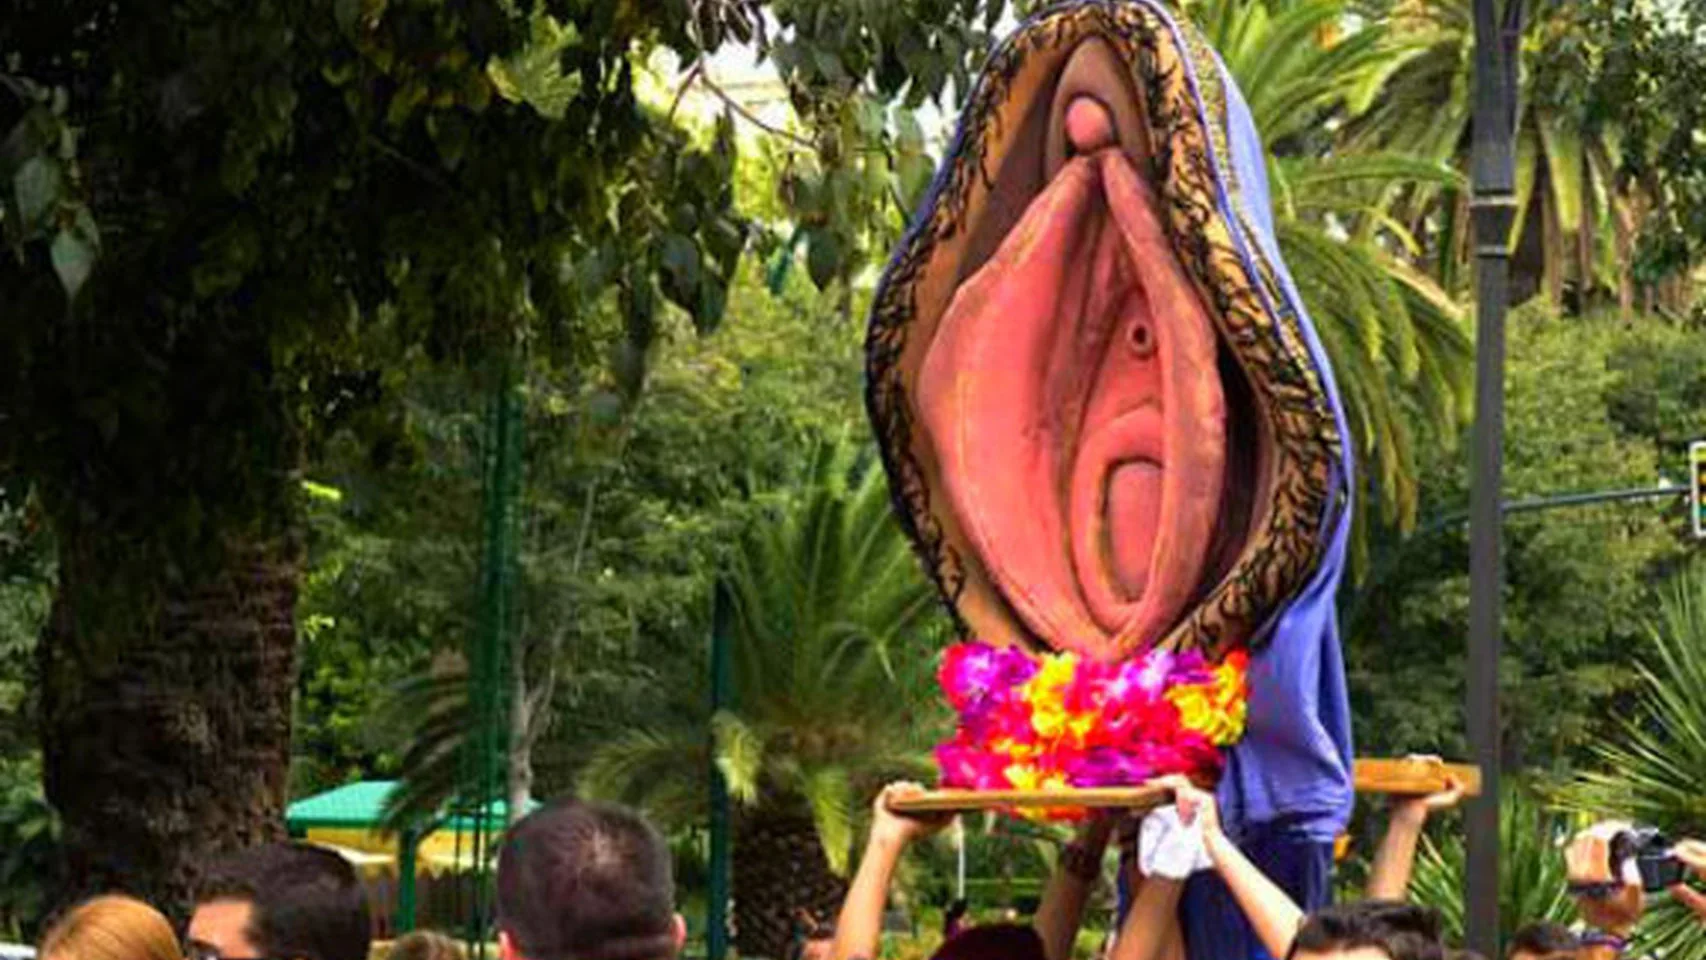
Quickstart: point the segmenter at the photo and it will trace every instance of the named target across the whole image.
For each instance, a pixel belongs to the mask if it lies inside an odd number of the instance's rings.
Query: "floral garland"
[[[1247,656],[1239,650],[1215,665],[1199,654],[1152,650],[1137,659],[1108,664],[1061,652],[1035,658],[1018,649],[974,642],[957,644],[944,652],[938,681],[959,717],[955,737],[935,748],[943,787],[987,790],[1130,786],[1164,775],[1181,773],[1203,780],[1217,779],[1224,763],[1220,748],[1234,744],[1243,736],[1247,710]],[[1045,819],[1069,819],[1082,811],[1054,809],[1041,812]]]

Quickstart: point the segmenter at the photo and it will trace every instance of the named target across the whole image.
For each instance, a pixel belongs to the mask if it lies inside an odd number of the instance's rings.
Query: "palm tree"
[[[1507,944],[1516,931],[1528,923],[1546,921],[1569,924],[1574,918],[1574,908],[1567,891],[1567,877],[1557,841],[1569,835],[1569,818],[1545,807],[1528,789],[1518,786],[1505,791],[1500,802],[1500,939]],[[1449,830],[1438,840],[1425,836],[1409,889],[1413,900],[1438,909],[1443,916],[1448,940],[1460,942],[1464,935],[1464,881],[1466,865],[1465,842],[1461,830]]]
[[[1516,298],[1543,291],[1553,304],[1561,303],[1567,281],[1584,297],[1596,288],[1614,290],[1628,309],[1631,293],[1629,273],[1637,217],[1635,197],[1619,182],[1617,137],[1610,127],[1590,123],[1583,105],[1558,80],[1573,68],[1558,54],[1563,40],[1581,32],[1579,5],[1563,0],[1529,0],[1521,49],[1523,78],[1517,118]],[[1393,31],[1405,35],[1417,49],[1386,79],[1383,96],[1348,126],[1347,144],[1359,149],[1385,149],[1397,145],[1421,157],[1467,170],[1471,144],[1473,39],[1472,0],[1360,0],[1362,14],[1384,17]],[[1451,285],[1468,257],[1466,192],[1420,183],[1391,197],[1393,216],[1417,229],[1430,218],[1439,229],[1440,241],[1433,251],[1442,277]]]
[[[1706,769],[1706,564],[1696,562],[1679,573],[1662,599],[1660,615],[1651,635],[1652,647],[1639,669],[1641,688],[1631,712],[1621,721],[1621,736],[1595,744],[1600,770],[1582,774],[1561,796],[1567,806],[1599,818],[1614,814],[1659,827],[1673,837],[1706,836],[1706,797],[1700,789],[1701,771]],[[1699,920],[1668,897],[1650,909],[1638,932],[1647,952],[1675,960],[1706,959],[1706,939],[1700,936]]]
[[[883,471],[851,463],[845,448],[826,448],[811,460],[804,490],[750,529],[724,580],[734,608],[729,653],[732,705],[707,718],[703,687],[685,686],[692,695],[672,720],[630,731],[592,755],[579,782],[584,793],[636,804],[671,826],[704,821],[709,764],[715,760],[736,803],[733,844],[736,942],[743,955],[779,957],[786,948],[797,908],[830,918],[843,897],[857,811],[883,777],[929,770],[923,746],[943,721],[930,686],[933,642],[942,631],[935,598],[893,517]]]
[[[1422,247],[1408,226],[1382,213],[1382,197],[1405,184],[1457,189],[1462,178],[1442,162],[1392,150],[1343,152],[1335,143],[1334,128],[1367,110],[1393,74],[1424,48],[1372,21],[1353,26],[1347,0],[1199,0],[1188,9],[1245,93],[1255,122],[1272,155],[1269,165],[1279,243],[1335,369],[1361,462],[1383,506],[1384,519],[1408,528],[1417,506],[1416,451],[1427,440],[1451,440],[1468,412],[1471,346],[1460,307],[1437,282],[1411,265]]]

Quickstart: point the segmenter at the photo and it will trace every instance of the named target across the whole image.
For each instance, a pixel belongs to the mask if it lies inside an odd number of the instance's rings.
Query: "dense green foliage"
[[[1636,679],[1631,662],[1656,603],[1655,585],[1683,554],[1681,503],[1675,499],[1512,515],[1506,527],[1506,644],[1503,665],[1506,756],[1513,766],[1556,772],[1583,758],[1588,744],[1611,731],[1603,708]],[[1558,318],[1537,310],[1517,313],[1510,328],[1505,495],[1514,500],[1575,492],[1652,487],[1667,475],[1661,466],[1678,462],[1677,434],[1706,431],[1700,410],[1662,410],[1653,398],[1685,396],[1699,390],[1704,348],[1694,332],[1650,320],[1630,329],[1610,318]],[[1434,751],[1459,755],[1466,749],[1461,717],[1468,595],[1467,544],[1468,463],[1459,451],[1438,449],[1422,472],[1423,515],[1439,518],[1410,536],[1379,545],[1365,580],[1342,593],[1348,667],[1359,724],[1359,751],[1372,756]]]
[[[554,643],[564,656],[553,736],[542,745],[542,793],[565,790],[583,748],[649,714],[646,692],[675,683],[695,683],[701,670],[711,579],[727,558],[727,546],[760,507],[749,495],[784,487],[813,443],[847,434],[859,425],[856,331],[831,325],[828,304],[794,290],[778,299],[749,281],[736,286],[726,327],[713,339],[699,341],[685,325],[666,330],[647,391],[631,411],[610,410],[595,385],[572,386],[541,371],[529,386],[521,558],[524,633],[561,631]],[[413,454],[376,467],[357,444],[339,445],[315,479],[340,492],[312,512],[318,557],[303,600],[304,646],[303,693],[317,708],[300,710],[303,735],[327,747],[298,750],[300,789],[328,786],[351,776],[394,773],[417,728],[388,721],[416,712],[396,682],[429,669],[435,652],[458,653],[469,628],[479,503],[477,395],[450,382],[419,391],[410,407]],[[322,767],[340,755],[335,745],[355,749],[331,770]],[[455,659],[439,668],[458,674]]]
[[[729,705],[707,721],[707,701],[691,702],[676,726],[639,725],[593,752],[582,783],[595,793],[640,803],[682,826],[703,815],[705,773],[713,757],[737,801],[753,805],[791,798],[804,803],[819,829],[828,862],[844,873],[862,800],[887,775],[923,772],[922,753],[944,718],[931,701],[931,653],[945,626],[929,586],[890,514],[887,483],[867,452],[858,465],[834,446],[814,452],[798,493],[753,518],[728,566],[727,585],[731,606]]]
[[[1438,283],[1411,262],[1422,249],[1411,230],[1379,211],[1395,182],[1458,189],[1463,179],[1437,158],[1390,148],[1368,153],[1343,152],[1320,132],[1368,110],[1389,76],[1416,52],[1418,42],[1377,22],[1330,45],[1298,41],[1333,29],[1348,15],[1348,3],[1250,3],[1216,0],[1193,5],[1193,12],[1248,99],[1255,123],[1269,149],[1278,241],[1330,358],[1355,440],[1366,493],[1359,501],[1359,528],[1366,528],[1371,513],[1406,530],[1416,520],[1419,452],[1454,437],[1468,407],[1472,353],[1461,309]]]
[[[1706,568],[1696,562],[1679,575],[1664,595],[1661,613],[1652,620],[1650,641],[1637,651],[1640,684],[1631,708],[1617,722],[1617,735],[1593,746],[1591,766],[1563,791],[1567,805],[1589,813],[1607,811],[1662,828],[1672,838],[1706,836],[1706,800],[1700,789],[1699,771],[1706,762]],[[1639,934],[1652,951],[1681,960],[1698,960],[1706,954],[1699,932],[1699,919],[1668,896],[1645,919]]]

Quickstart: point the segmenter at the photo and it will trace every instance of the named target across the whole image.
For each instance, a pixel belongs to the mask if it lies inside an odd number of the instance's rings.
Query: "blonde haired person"
[[[172,925],[161,913],[142,901],[127,896],[107,895],[85,901],[62,915],[43,936],[37,953],[41,960],[184,960]]]

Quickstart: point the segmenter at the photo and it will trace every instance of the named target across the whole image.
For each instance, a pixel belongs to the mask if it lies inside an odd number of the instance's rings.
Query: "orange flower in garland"
[[[1128,662],[1106,664],[1063,653],[1034,658],[1017,649],[965,642],[946,650],[938,676],[946,696],[960,715],[955,736],[935,750],[944,786],[977,789],[1044,789],[1137,785],[1161,775],[1180,773],[1206,779],[1217,778],[1224,762],[1220,750],[1242,738],[1247,714],[1247,656],[1238,652],[1213,665],[1199,654],[1155,650]],[[1059,819],[1073,814],[1069,810],[1052,810],[1044,815]]]

